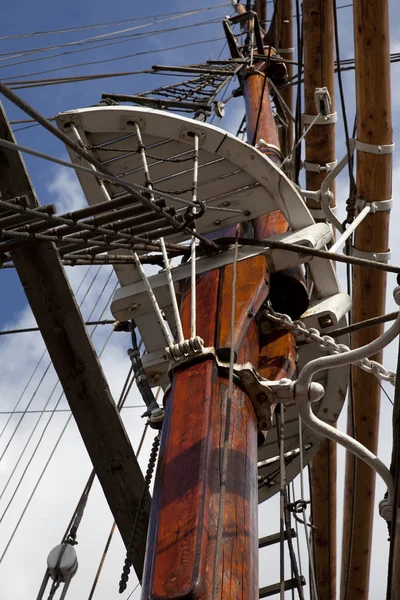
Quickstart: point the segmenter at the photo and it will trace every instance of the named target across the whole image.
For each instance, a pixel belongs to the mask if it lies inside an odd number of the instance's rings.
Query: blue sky
[[[223,46],[222,41],[206,42],[224,36],[220,22],[148,37],[133,37],[123,42],[89,51],[87,46],[66,48],[4,61],[5,53],[18,53],[45,46],[60,45],[137,26],[146,22],[136,23],[130,21],[105,28],[16,39],[0,39],[0,78],[4,80],[21,75],[29,79],[147,69],[153,64],[189,64],[217,57]],[[0,564],[0,600],[22,600],[36,592],[48,552],[57,543],[90,471],[90,466],[76,430],[72,425],[60,446],[10,548],[9,559]],[[214,4],[209,0],[200,4],[194,0],[140,3],[127,1],[86,3],[72,0],[65,7],[41,0],[35,3],[10,1],[0,23],[0,37],[171,13],[210,7]],[[21,90],[20,95],[48,118],[64,110],[89,106],[98,102],[102,92],[135,93],[154,88],[172,79],[159,76],[131,76],[97,81]],[[12,409],[43,349],[39,334],[27,334],[13,339],[0,338],[0,354],[3,370],[0,386],[1,404]],[[75,176],[51,164],[29,157],[24,157],[42,205],[53,202],[67,210],[84,203]],[[89,513],[82,525],[82,540],[79,550],[83,566],[77,576],[85,594],[95,568],[112,520],[97,487],[89,506]],[[59,413],[49,426],[38,452],[15,499],[15,509],[0,525],[0,537],[7,540],[34,485],[41,468],[65,422],[65,415]],[[0,271],[2,289],[0,328],[31,325],[32,318],[19,282],[13,270]],[[127,340],[113,336],[104,357],[103,364],[115,396],[119,393],[127,366],[125,351]],[[39,127],[16,131],[17,142],[60,157],[67,156],[61,143]],[[143,33],[158,29],[194,25],[232,13],[230,6],[226,6],[120,34],[125,35]],[[115,581],[122,563],[123,547],[117,539],[111,550],[111,561],[106,566],[98,599],[117,597]],[[0,465],[0,478],[5,482],[36,421],[32,415],[23,424]],[[352,13],[349,7],[339,10],[339,18],[342,58],[352,58]],[[94,282],[83,304],[84,315],[88,316],[107,279],[109,271],[106,267]],[[394,95],[393,111],[396,142],[400,142],[397,132],[400,114],[399,93],[400,65],[394,65],[392,71]],[[123,55],[151,51],[155,53],[100,64],[83,66],[37,75],[33,73],[86,62],[105,60]],[[42,408],[56,381],[51,368],[31,407]],[[228,105],[227,115],[220,126],[233,130],[242,113],[240,98]],[[136,447],[141,430],[137,410],[126,411],[126,425]],[[392,0],[391,31],[393,50],[400,51],[400,20],[396,11],[396,1]],[[353,72],[344,73],[349,122],[354,118]],[[379,542],[374,558],[378,569],[385,569],[385,535],[383,531],[383,545]],[[339,159],[344,153],[340,106],[338,96],[335,103],[339,118],[337,153]],[[94,315],[99,316],[107,304],[115,281],[110,280]],[[24,114],[5,100],[4,104],[10,120],[26,119]],[[67,270],[76,290],[87,268]],[[338,183],[338,201],[343,211],[347,182],[344,176]],[[18,559],[30,565],[25,582],[17,576]],[[393,263],[400,264],[400,252],[396,246],[395,230],[392,226]],[[97,330],[93,336],[99,352],[108,332]],[[81,301],[95,273],[94,267],[77,295]],[[194,42],[203,43],[178,50],[164,52],[163,48]],[[87,51],[45,59],[48,54],[76,50],[82,48]],[[390,296],[395,280],[389,277],[388,310],[394,310]],[[382,583],[375,570],[371,589],[381,589]],[[395,192],[400,182],[400,170],[395,156]],[[27,392],[32,393],[44,370],[42,366]],[[395,355],[394,350],[386,355],[387,365],[394,369]],[[390,447],[387,440],[382,440],[382,452],[388,460]],[[10,66],[4,65],[41,57],[40,61]],[[390,413],[384,404],[383,423],[389,424]],[[143,452],[143,465],[148,459],[148,443]],[[53,407],[59,394],[58,387],[49,406]],[[394,209],[392,224],[400,215],[400,209]],[[1,511],[12,491],[4,496]],[[25,407],[29,393],[25,394],[21,406]],[[22,473],[27,456],[16,473]],[[338,0],[338,7],[349,3],[345,0]],[[138,404],[135,394],[130,403]],[[377,531],[382,537],[382,522]],[[112,41],[104,37],[100,43]],[[276,520],[272,529],[277,529]],[[43,426],[40,422],[38,434]]]

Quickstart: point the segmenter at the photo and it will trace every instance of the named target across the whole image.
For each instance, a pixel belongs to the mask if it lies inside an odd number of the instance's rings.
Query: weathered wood
[[[325,442],[314,457],[311,466],[312,475],[311,479],[313,502],[313,521],[316,527],[314,531],[316,574],[317,583],[320,596],[329,600],[336,600],[336,468],[336,450],[333,443]],[[334,24],[333,1],[304,0],[303,5],[304,74],[304,89],[305,99],[304,110],[306,114],[317,115],[317,109],[314,98],[315,88],[327,87],[332,101],[332,113],[334,109]],[[335,160],[335,124],[319,125],[314,124],[305,138],[305,151],[306,161],[322,165]],[[306,189],[319,190],[327,173],[323,171],[319,173],[306,170]],[[307,205],[311,208],[318,208],[320,202],[307,198]],[[330,188],[331,193],[335,192],[334,182]]]
[[[89,337],[65,273],[54,245],[46,241],[29,245],[12,253],[13,261],[64,391],[113,515],[125,544],[129,542],[134,517],[144,483],[144,479],[128,437],[113,400],[105,377]],[[26,193],[31,207],[40,206],[28,175],[21,154],[6,150],[0,150],[0,191],[4,200]],[[147,496],[145,504],[143,526],[139,536],[141,540],[134,561],[134,567],[138,576],[142,575],[144,556],[144,545],[151,499]],[[14,141],[8,121],[1,106],[0,119],[0,137]]]
[[[389,28],[388,1],[354,0],[355,65],[356,96],[357,104],[357,137],[360,141],[379,145],[392,143]],[[368,598],[373,518],[376,513],[375,492],[375,473],[359,460],[354,473],[353,459],[348,457],[346,464],[345,496],[343,534],[341,594],[342,598],[347,588],[347,597],[359,600]],[[355,437],[373,452],[377,453],[380,404],[380,386],[375,377],[355,367],[353,371],[354,395]],[[357,151],[357,168],[356,177],[358,197],[367,200],[388,200],[392,194],[391,172],[392,168],[392,155],[379,155]],[[369,269],[353,268],[353,293],[354,307],[353,318],[355,322],[374,317],[383,313],[385,306],[386,275],[382,272],[376,273]],[[389,212],[378,212],[374,215],[368,216],[356,230],[354,245],[357,249],[369,252],[384,252],[388,250]],[[353,334],[354,347],[359,347],[370,342],[383,332],[383,327],[379,326]],[[381,362],[381,354],[372,358]],[[353,433],[349,419],[349,433]],[[351,509],[354,501],[354,516]]]

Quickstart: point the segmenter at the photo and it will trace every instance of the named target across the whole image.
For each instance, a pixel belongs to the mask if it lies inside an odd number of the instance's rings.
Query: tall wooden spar
[[[392,194],[391,172],[392,160],[389,147],[392,143],[388,0],[354,0],[354,17],[357,117],[357,138],[362,144],[357,147],[357,196],[366,201],[382,201],[390,199]],[[341,599],[368,599],[373,517],[377,511],[375,499],[375,473],[361,461],[354,462],[348,455],[346,467],[341,593]],[[376,377],[355,367],[353,371],[353,410],[350,402],[349,432],[372,451],[377,453],[380,401],[380,388]],[[355,322],[383,314],[385,307],[386,275],[383,271],[353,267],[353,318]],[[357,252],[384,253],[388,251],[389,211],[380,211],[367,217],[356,230],[354,245]],[[361,330],[354,335],[353,346],[359,347],[370,342],[382,333],[382,326]],[[378,355],[372,358],[381,362],[382,356]],[[377,259],[381,261],[385,257],[377,255]]]
[[[313,522],[315,526],[313,537],[315,549],[316,577],[320,597],[329,600],[336,600],[336,445],[327,439],[312,461],[311,476],[313,507]],[[318,114],[314,96],[315,89],[324,87],[328,89],[332,102],[331,113],[334,114],[334,17],[332,0],[303,0],[304,79],[304,88],[305,100],[304,105],[305,121],[304,126]],[[306,190],[319,190],[324,179],[334,165],[335,157],[335,124],[328,122],[321,124],[316,122],[305,137],[305,160]],[[319,204],[316,200],[308,199],[307,204],[317,221],[322,219],[319,213]],[[334,193],[334,184],[329,190]]]
[[[220,376],[213,360],[209,358],[191,366],[183,366],[174,373],[171,390],[165,399],[166,411],[151,513],[143,589],[143,598],[171,599],[176,598],[206,599],[227,598],[254,600],[258,598],[258,555],[257,424],[251,400],[234,383],[232,394],[228,398],[228,381]],[[269,295],[270,279],[265,258],[260,256],[237,263],[235,276],[232,264],[200,276],[197,280],[197,330],[207,346],[213,346],[226,361],[232,342],[231,315],[233,286],[235,290],[233,341],[238,363],[248,361],[257,366],[263,376],[277,379],[291,375],[295,367],[294,339],[290,333],[277,331],[261,340],[255,318],[257,311]],[[244,69],[241,78],[246,104],[248,140],[262,138],[267,144],[266,150],[277,163],[281,160],[278,140],[270,103],[269,85],[265,85],[265,63],[261,62],[250,69]],[[280,212],[254,222],[255,236],[264,237],[286,231],[287,224]],[[190,336],[190,288],[188,284],[184,289],[181,312],[185,335]],[[223,459],[224,435],[227,439],[228,467],[224,470]],[[223,525],[220,539],[218,521]]]

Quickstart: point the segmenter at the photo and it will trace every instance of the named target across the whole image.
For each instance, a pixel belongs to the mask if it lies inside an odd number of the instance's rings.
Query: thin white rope
[[[191,241],[191,339],[196,337],[196,282],[196,241],[194,236],[192,236]]]
[[[285,523],[284,519],[285,513],[285,497],[286,483],[285,460],[284,429],[284,409],[282,403],[279,407],[279,417],[278,421],[279,433],[279,443],[280,465],[280,600],[285,600],[285,568],[284,557]]]
[[[169,348],[173,349],[174,345],[174,341],[168,328],[166,324],[165,320],[158,303],[148,278],[145,272],[142,264],[137,253],[134,251],[133,255],[137,268],[140,274],[147,291],[158,321],[162,330],[164,337]]]
[[[196,241],[194,235],[191,238],[191,338],[196,338]],[[193,177],[192,198],[193,204],[197,203],[198,181],[199,146],[199,138],[197,134],[194,135]]]
[[[294,521],[295,525],[296,537],[296,542],[298,558],[299,566],[299,572],[301,578],[303,575],[302,565],[301,558],[300,544],[299,531],[299,526],[298,521],[295,517]],[[291,484],[293,500],[294,502],[295,496],[295,490],[294,483],[292,480]]]
[[[315,570],[314,559],[310,543],[310,539],[308,533],[306,518],[306,509],[303,504],[303,509],[302,513],[303,519],[303,523],[307,548],[309,563],[310,570],[311,574],[311,583],[313,590],[313,600],[318,600],[318,589],[317,587]],[[304,480],[303,471],[304,467],[303,446],[302,420],[300,415],[298,415],[299,434],[300,462],[300,481],[301,499],[304,500]]]
[[[318,113],[312,121],[309,126],[298,140],[289,153],[285,158],[281,164],[281,169],[285,164],[289,159],[290,159],[293,154],[293,153],[302,141],[306,136],[318,119],[322,113]]]
[[[164,263],[170,295],[171,300],[172,304],[173,312],[176,325],[179,343],[184,342],[184,336],[181,319],[174,286],[170,265],[165,245],[165,242],[162,236],[159,240],[163,256]]]

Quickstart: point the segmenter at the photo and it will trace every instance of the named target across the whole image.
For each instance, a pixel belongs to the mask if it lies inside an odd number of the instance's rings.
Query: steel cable
[[[25,475],[29,468],[44,437],[58,407],[64,395],[64,391],[62,391],[51,414],[42,431],[31,456],[25,467],[9,501],[0,518],[0,523],[2,522],[16,495],[21,485]],[[17,461],[13,468],[11,473],[0,495],[0,501],[3,496],[33,436],[43,417],[43,413],[42,413],[31,432]],[[113,274],[113,271],[111,271],[93,308],[90,317],[94,312]],[[45,406],[46,409],[56,388],[60,383],[58,379]],[[91,338],[97,326],[95,327],[90,334]],[[116,288],[116,285],[110,297],[110,300]],[[103,314],[108,306],[109,301],[103,311]],[[109,332],[111,336],[113,331]]]
[[[50,463],[61,440],[72,418],[72,414],[71,414],[64,425],[62,430],[58,437],[57,441],[50,454],[33,489],[27,501],[14,529],[13,530],[10,537],[0,558],[0,565],[3,560],[13,540],[21,522],[39,485]],[[112,335],[113,331],[111,331],[104,344],[99,354],[99,358],[101,357]]]
[[[107,27],[113,25],[119,25],[151,19],[159,19],[167,17],[185,16],[189,14],[196,14],[203,12],[230,5],[230,2],[227,2],[191,11],[178,11],[170,13],[166,13],[162,14],[128,18],[121,20],[104,22],[59,29],[47,30],[4,36],[0,37],[0,41],[11,39],[17,39],[67,33]]]
[[[13,437],[23,418],[31,405],[38,390],[52,364],[50,360],[28,403],[25,409],[22,413],[22,416],[20,420],[17,424],[12,435],[0,457],[0,463],[11,442]],[[3,434],[7,426],[20,403],[26,390],[33,378],[43,358],[47,352],[47,348],[45,348],[39,360],[15,406],[0,434],[0,439]],[[101,268],[99,267],[89,287],[80,303],[81,307],[86,298]],[[81,282],[78,287],[76,294],[78,294],[80,289],[89,273],[90,267],[86,272]]]

